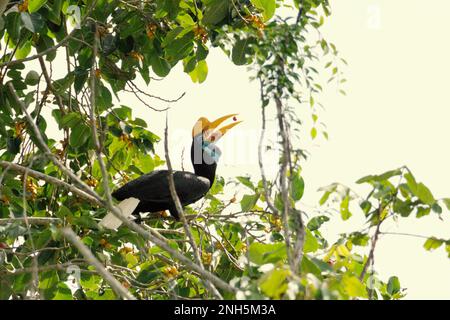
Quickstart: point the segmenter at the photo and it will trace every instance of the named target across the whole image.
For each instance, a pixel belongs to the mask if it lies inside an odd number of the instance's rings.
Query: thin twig
[[[185,96],[186,92],[183,92],[178,98],[174,99],[167,99],[154,95],[148,93],[140,89],[135,83],[130,80],[131,81],[128,81],[129,86],[132,87],[138,92],[150,98],[152,98],[168,103],[173,103],[177,102],[183,98]],[[159,111],[163,111],[165,110],[161,110]]]
[[[168,176],[170,193],[176,208],[179,217],[183,225],[186,235],[188,236],[189,242],[192,248],[195,260],[201,269],[205,269],[204,268],[197,245],[191,232],[190,227],[185,217],[183,208],[181,204],[180,200],[176,191],[175,185],[173,177],[173,171],[169,154],[168,145],[168,118],[166,114],[165,140],[164,144],[165,150],[165,154],[166,162],[168,169]],[[212,291],[217,298],[222,299],[222,297],[215,286],[206,279],[205,283]]]
[[[39,272],[43,272],[52,270],[65,271],[66,271],[68,267],[76,265],[84,265],[87,263],[85,262],[67,262],[67,263],[48,265],[40,266],[38,269]],[[11,270],[0,270],[0,275],[18,275],[27,273],[31,273],[33,270],[32,266],[27,268],[23,268]]]
[[[377,224],[375,232],[372,239],[371,249],[370,250],[369,255],[366,262],[363,267],[363,269],[359,278],[362,282],[367,272],[367,270],[370,264],[373,263],[374,257],[374,253],[379,235],[380,233],[380,227],[383,221],[381,218],[382,209],[381,205],[378,211],[379,218],[379,222]]]
[[[259,143],[258,146],[258,161],[261,175],[262,179],[264,195],[269,208],[273,214],[277,215],[279,214],[278,210],[274,205],[270,196],[267,179],[265,173],[264,165],[263,160],[263,153],[262,151],[266,128],[266,121],[265,108],[263,105],[261,108],[261,112],[262,124]],[[262,101],[264,99],[263,88],[264,84],[262,80],[260,80],[260,85],[261,97]]]
[[[65,111],[62,99],[61,97],[56,90],[52,83],[51,77],[49,75],[43,58],[39,57],[38,59],[44,76],[44,78],[47,84],[48,89],[52,92],[55,97],[60,110],[63,116],[65,113]]]

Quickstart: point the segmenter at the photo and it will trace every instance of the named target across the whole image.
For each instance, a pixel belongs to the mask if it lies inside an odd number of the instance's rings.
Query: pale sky
[[[415,0],[341,0],[332,2],[333,12],[322,31],[326,38],[336,44],[341,54],[350,64],[345,69],[347,97],[342,97],[333,86],[320,98],[327,109],[321,113],[321,120],[327,124],[330,141],[320,140],[310,148],[311,158],[304,166],[304,174],[307,186],[304,203],[315,206],[320,195],[316,190],[320,187],[336,181],[346,184],[356,190],[365,190],[353,183],[359,178],[368,174],[383,172],[405,164],[433,191],[436,198],[450,196],[450,150],[448,146],[450,110],[450,99],[448,95],[450,87],[450,45],[448,41],[450,2],[446,0],[427,1],[427,8],[434,8],[425,12],[423,1]],[[249,82],[245,67],[234,67],[221,52],[213,52],[208,59],[210,70],[208,78],[203,85],[192,85],[188,77],[176,72],[172,73],[168,79],[154,87],[153,92],[170,97],[187,90],[187,95],[170,113],[172,139],[181,130],[189,131],[197,118],[202,115],[212,118],[231,112],[239,112],[244,122],[236,132],[239,143],[250,149],[247,154],[257,154],[250,145],[259,135],[259,117],[260,107],[257,84]],[[393,275],[399,276],[402,286],[408,288],[408,299],[450,299],[450,261],[442,248],[432,253],[423,250],[424,239],[387,235],[380,238],[375,255],[375,267],[384,281]],[[384,225],[384,231],[409,233],[450,238],[450,214],[444,210],[444,223],[432,215],[421,219],[406,219]],[[249,174],[258,176],[257,158],[233,159],[234,150],[226,147],[231,143],[236,149],[236,139],[224,136],[222,149],[224,157],[231,154],[231,158],[219,165],[218,173],[226,177]],[[342,232],[354,230],[363,224],[363,219],[355,217],[346,223],[335,219],[326,225],[325,232],[332,237]],[[156,123],[151,123],[152,128],[162,133],[163,115],[153,114]],[[189,138],[179,145],[189,149]],[[181,155],[175,150],[171,156],[178,159]],[[191,168],[188,164],[185,155],[185,168]]]
[[[304,142],[311,154],[303,172],[307,187],[303,202],[308,208],[317,204],[320,194],[315,190],[333,182],[341,182],[360,192],[366,190],[354,183],[359,177],[383,172],[405,164],[412,170],[418,180],[429,186],[436,198],[450,197],[450,150],[448,144],[450,111],[449,84],[450,64],[450,46],[448,40],[450,0],[431,0],[426,2],[415,0],[332,0],[333,13],[322,30],[325,38],[336,44],[342,56],[350,64],[345,69],[347,97],[341,96],[333,85],[319,98],[326,108],[320,117],[327,124],[330,141]],[[190,131],[196,120],[202,115],[212,119],[225,114],[238,112],[243,123],[223,138],[221,147],[223,154],[217,173],[227,178],[249,174],[258,178],[259,170],[255,156],[260,124],[260,104],[257,83],[249,83],[247,68],[234,66],[221,51],[215,50],[208,57],[209,73],[207,81],[200,85],[192,83],[179,66],[163,81],[151,83],[147,91],[168,98],[175,98],[184,91],[188,94],[169,111],[171,156],[175,168],[179,168],[182,148],[186,148],[184,164],[186,170],[192,170],[189,161]],[[375,268],[384,282],[392,275],[399,276],[402,287],[407,287],[408,299],[450,299],[450,261],[442,248],[432,253],[423,250],[424,239],[386,235],[380,239],[375,254]],[[448,211],[443,212],[444,221],[439,221],[435,215],[419,219],[412,218],[393,223],[387,223],[382,230],[450,238],[450,219]],[[151,112],[131,95],[124,95],[121,103],[133,107],[134,115],[144,118],[155,133],[163,136],[165,113]],[[335,239],[337,234],[354,230],[362,226],[364,219],[356,216],[345,222],[334,219],[323,227],[328,239]],[[265,160],[269,171],[276,169],[276,160],[270,157]],[[245,150],[245,156],[237,157],[237,150]],[[157,147],[158,154],[163,155],[163,144]],[[154,106],[166,106],[155,101]]]

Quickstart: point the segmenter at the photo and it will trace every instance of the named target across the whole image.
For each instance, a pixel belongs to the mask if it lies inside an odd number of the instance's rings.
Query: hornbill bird
[[[201,117],[195,124],[192,131],[191,160],[194,169],[194,173],[183,171],[173,171],[173,177],[176,191],[181,203],[183,207],[199,200],[206,194],[214,183],[217,164],[221,152],[216,143],[227,131],[241,122],[236,120],[236,114],[231,114],[219,118],[211,123],[206,117]],[[157,170],[143,175],[136,179],[129,182],[112,193],[112,196],[120,202],[117,206],[126,218],[133,214],[139,216],[139,213],[150,212],[156,212],[168,210],[173,217],[178,220],[179,218],[169,187],[168,170]],[[100,222],[100,226],[110,229],[117,229],[123,222],[110,211]],[[219,127],[223,122],[231,117],[234,122],[220,128]]]

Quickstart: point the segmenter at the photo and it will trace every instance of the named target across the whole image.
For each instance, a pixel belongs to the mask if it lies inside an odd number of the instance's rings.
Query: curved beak
[[[236,116],[238,115],[236,114],[230,114],[219,118],[214,121],[207,124],[203,129],[204,135],[204,139],[207,141],[212,142],[216,142],[229,130],[237,125],[243,121],[237,121]],[[232,117],[234,121],[234,122],[225,126],[218,128],[221,124]]]

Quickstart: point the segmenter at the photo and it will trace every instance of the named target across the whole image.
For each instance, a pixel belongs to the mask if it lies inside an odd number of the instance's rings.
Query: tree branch
[[[263,153],[262,151],[265,134],[266,126],[266,122],[265,107],[261,105],[261,116],[262,124],[259,143],[258,146],[258,160],[263,186],[264,195],[269,208],[273,214],[278,215],[279,213],[278,209],[274,205],[270,197],[270,193],[264,167],[263,158]],[[264,101],[264,97],[263,88],[264,84],[262,80],[260,80],[260,84],[261,100]]]
[[[0,160],[0,167],[7,169],[13,170],[23,174],[28,170],[28,175],[34,178],[38,179],[43,180],[54,185],[62,187],[70,191],[76,195],[82,198],[87,200],[93,204],[102,205],[102,202],[96,198],[71,184],[70,184],[59,179],[31,169],[29,169],[20,165],[16,164],[6,161]]]
[[[57,218],[41,217],[28,217],[28,220],[29,224],[38,225],[46,225],[54,223],[62,223],[61,219]],[[2,225],[19,222],[23,222],[25,220],[22,218],[1,218],[0,221],[0,225]]]
[[[168,118],[166,113],[165,141],[164,144],[165,150],[165,154],[166,162],[168,169],[168,174],[169,186],[170,192],[180,219],[183,224],[184,229],[189,241],[193,251],[194,257],[197,263],[201,269],[205,269],[204,268],[199,252],[198,248],[194,239],[191,232],[190,227],[188,223],[184,214],[184,211],[177,193],[173,177],[173,171],[169,154],[168,145]],[[222,299],[222,297],[215,286],[206,279],[205,283],[217,298]]]
[[[88,247],[84,245],[73,231],[72,229],[68,228],[63,228],[62,231],[63,235],[73,244],[91,265],[93,265],[98,272],[110,285],[113,290],[117,294],[122,298],[126,300],[136,300],[136,298],[129,293],[127,289],[124,288],[118,280],[113,277],[111,273],[106,270],[100,262],[93,254]]]

